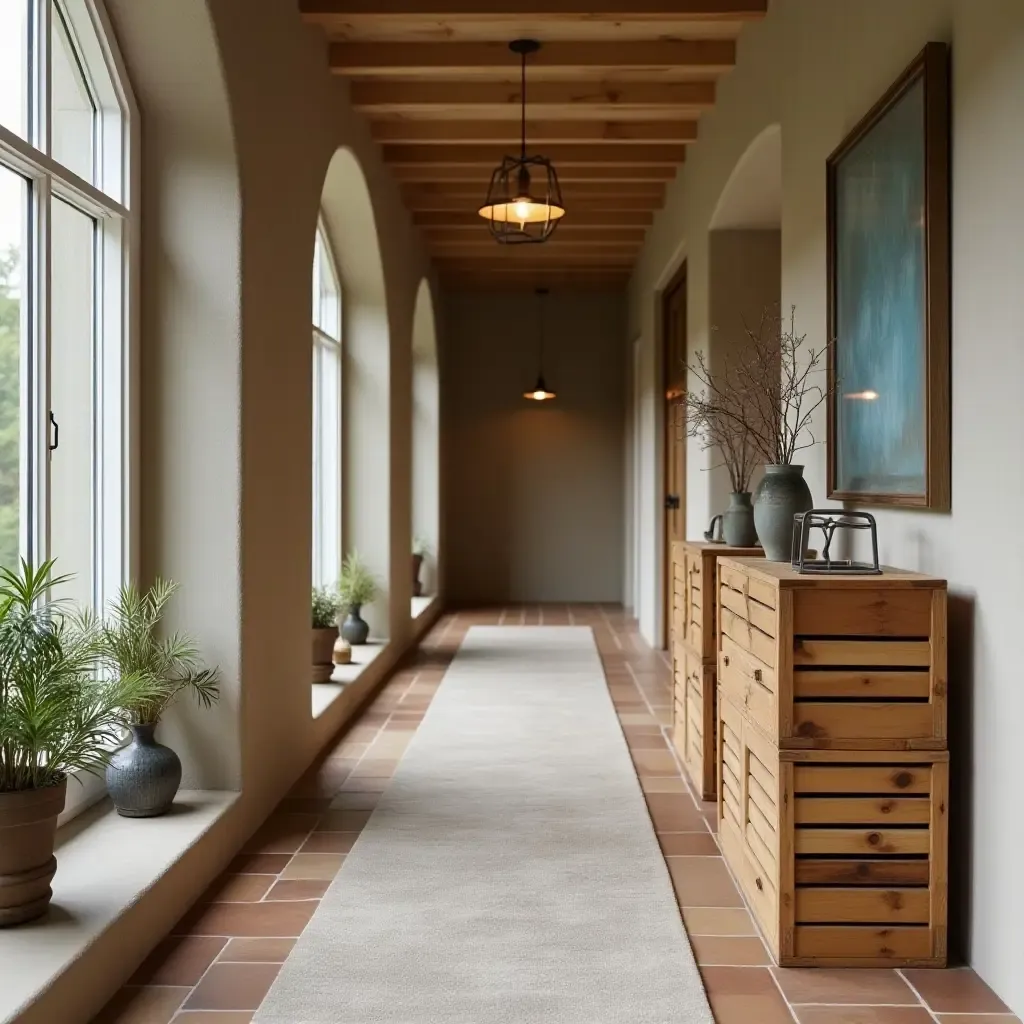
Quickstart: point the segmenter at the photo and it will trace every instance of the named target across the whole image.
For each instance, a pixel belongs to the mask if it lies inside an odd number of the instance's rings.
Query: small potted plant
[[[421,578],[421,573],[424,562],[430,552],[429,545],[422,537],[416,537],[413,542],[412,553],[412,574],[413,596],[419,596],[423,595],[423,584]]]
[[[356,552],[352,552],[344,561],[338,591],[341,603],[347,614],[341,628],[342,636],[353,646],[366,644],[369,633],[369,625],[361,618],[361,610],[363,606],[372,602],[378,593],[378,587],[376,579]]]
[[[339,633],[338,627],[339,599],[337,588],[320,587],[312,589],[312,649],[313,683],[320,683],[328,681],[333,671],[333,652]]]
[[[96,630],[101,659],[108,672],[126,677],[132,675],[148,680],[153,694],[124,704],[133,740],[111,758],[106,770],[107,789],[117,812],[123,816],[141,818],[163,815],[170,807],[181,783],[182,765],[175,751],[155,740],[155,732],[164,713],[183,692],[188,691],[202,708],[209,708],[219,697],[218,670],[201,667],[198,648],[188,636],[177,632],[161,639],[156,636],[165,608],[179,586],[174,581],[159,579],[144,593],[133,582],[123,586],[110,605],[107,618],[102,620],[86,612],[82,617],[83,627]]]
[[[61,603],[47,601],[48,592],[70,577],[52,577],[52,560],[34,568],[23,560],[19,572],[0,568],[0,927],[18,924],[44,915],[51,897],[50,883],[57,868],[54,852],[57,817],[64,808],[68,776],[83,771],[100,773],[123,734],[126,707],[156,697],[152,680],[135,674],[105,678],[98,670],[98,637],[61,613]]]

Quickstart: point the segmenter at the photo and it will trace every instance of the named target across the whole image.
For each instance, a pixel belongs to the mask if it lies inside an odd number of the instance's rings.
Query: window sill
[[[418,619],[428,611],[436,600],[436,595],[424,595],[411,597],[411,616],[414,621]]]
[[[63,973],[122,913],[145,893],[225,814],[240,794],[216,791],[180,791],[172,811],[163,817],[139,820],[119,817],[107,800],[85,811],[57,832],[58,869],[52,884],[53,897],[49,913],[38,921],[0,932],[0,956],[4,981],[0,989],[0,1021],[13,1020]]]
[[[345,690],[347,686],[356,681],[362,673],[387,647],[387,640],[372,640],[364,645],[359,645],[352,648],[352,661],[349,665],[336,666],[329,682],[312,684],[312,713],[314,718],[320,717]]]

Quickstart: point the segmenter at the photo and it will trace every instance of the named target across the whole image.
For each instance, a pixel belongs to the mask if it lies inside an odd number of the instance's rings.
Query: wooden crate
[[[946,748],[946,581],[900,570],[886,570],[883,576],[801,576],[785,563],[723,557],[719,566],[718,683],[723,693],[740,707],[769,740],[785,749],[850,749],[941,750]]]
[[[722,555],[758,557],[762,552],[760,548],[739,548],[703,542],[674,542],[673,547],[673,619],[674,625],[673,660],[673,744],[694,785],[704,800],[714,800],[717,792],[715,759],[716,697],[715,663],[717,630],[716,605],[718,557]]]
[[[733,702],[720,693],[719,752],[722,780],[719,802],[719,833],[722,850],[777,962],[782,966],[853,967],[946,966],[947,950],[948,753],[928,751],[886,751],[778,750]]]

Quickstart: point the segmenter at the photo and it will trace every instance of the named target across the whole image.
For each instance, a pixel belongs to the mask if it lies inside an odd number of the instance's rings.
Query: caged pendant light
[[[551,162],[542,156],[528,156],[526,137],[526,66],[527,56],[540,50],[540,42],[521,38],[510,43],[510,49],[521,57],[521,148],[518,156],[506,156],[499,167],[493,172],[486,200],[478,212],[488,223],[492,235],[500,244],[543,243],[550,237],[566,212],[556,171]]]
[[[549,290],[545,288],[539,288],[535,290],[538,298],[538,376],[534,389],[524,392],[523,397],[529,400],[538,401],[552,400],[556,398],[556,393],[548,389],[543,374],[544,334],[544,302]]]

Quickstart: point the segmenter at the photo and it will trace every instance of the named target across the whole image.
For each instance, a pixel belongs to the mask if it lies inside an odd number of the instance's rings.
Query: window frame
[[[312,567],[313,587],[333,586],[337,581],[341,569],[343,520],[342,497],[344,482],[342,436],[343,429],[344,299],[341,280],[329,233],[322,215],[318,220],[314,245],[313,275],[312,346],[313,391],[312,416],[312,498],[313,506]],[[327,438],[322,424],[323,378],[324,355],[326,351],[332,352],[336,363],[336,374],[333,388],[337,431],[332,440]],[[321,305],[324,300],[320,276],[325,268],[332,284],[331,299],[334,305],[330,318],[337,327],[337,338],[321,326],[323,319]],[[336,484],[333,498],[335,535],[332,544],[325,539],[324,492]],[[329,461],[333,468],[329,480],[325,478],[325,466]],[[335,558],[332,567],[327,564],[332,547]]]
[[[60,199],[94,221],[91,343],[93,360],[92,600],[99,610],[138,569],[139,455],[139,192],[141,169],[137,145],[139,112],[102,0],[29,0],[29,35],[27,140],[0,123],[0,163],[28,181],[28,206],[22,250],[21,488],[20,543],[22,555],[35,563],[51,556],[50,515],[50,358],[53,347],[51,293],[52,203]],[[91,182],[53,158],[51,69],[54,17],[60,18],[94,107]],[[58,824],[63,824],[106,795],[103,778],[77,772]]]

